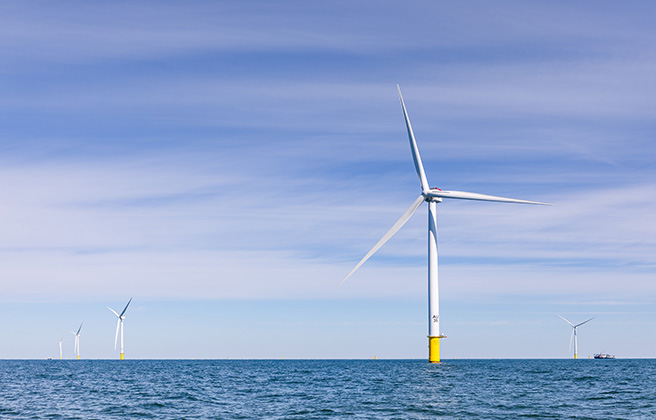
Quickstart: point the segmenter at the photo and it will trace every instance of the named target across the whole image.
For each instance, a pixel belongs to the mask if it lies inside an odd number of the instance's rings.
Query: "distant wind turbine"
[[[551,204],[532,201],[514,199],[468,192],[456,191],[445,191],[438,188],[431,188],[428,183],[417,145],[400,90],[397,84],[398,93],[403,112],[414,164],[421,185],[421,195],[414,201],[410,207],[382,238],[362,259],[340,284],[340,286],[401,228],[424,202],[428,202],[428,289],[429,297],[428,302],[429,328],[428,332],[429,344],[429,363],[440,363],[440,339],[447,336],[440,334],[439,320],[438,265],[437,232],[437,219],[436,204],[441,202],[443,198],[514,203],[546,205]]]
[[[79,343],[80,333],[83,323],[82,322],[80,326],[77,331],[78,332],[75,332],[71,331],[71,332],[75,337],[74,352],[77,356],[78,361],[80,358],[80,347]],[[60,341],[60,348],[61,346],[61,339]]]
[[[114,313],[118,317],[116,333],[115,340],[115,345],[114,350],[116,350],[117,343],[119,334],[119,329],[121,338],[120,343],[120,359],[123,360],[124,358],[123,330],[123,322],[125,318],[125,313],[128,307],[132,300],[131,297],[123,310],[120,314],[113,310],[112,308],[108,307],[108,309]]]
[[[566,322],[573,328],[572,333],[570,339],[570,343],[569,347],[571,350],[572,342],[572,338],[574,342],[574,359],[577,359],[578,350],[577,337],[577,328],[582,325],[594,319],[594,317],[582,322],[578,324],[574,324],[572,323],[568,320],[560,315],[556,315],[558,316]]]
[[[64,359],[63,358],[63,347],[62,349],[63,336],[62,336],[59,341],[59,346],[60,360]]]

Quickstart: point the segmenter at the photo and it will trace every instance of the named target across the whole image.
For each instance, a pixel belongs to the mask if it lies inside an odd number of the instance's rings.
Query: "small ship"
[[[615,355],[606,354],[602,353],[598,353],[600,354],[594,354],[594,358],[597,359],[615,359]]]

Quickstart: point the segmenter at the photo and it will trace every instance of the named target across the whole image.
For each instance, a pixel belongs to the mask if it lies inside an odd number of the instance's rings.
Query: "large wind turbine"
[[[59,341],[59,346],[60,360],[64,359],[63,358],[63,350],[62,346],[63,340],[63,336],[62,336]]]
[[[417,145],[401,93],[400,89],[397,84],[398,93],[403,112],[415,168],[420,181],[421,195],[414,201],[410,207],[382,238],[362,259],[340,284],[340,286],[403,226],[424,202],[428,202],[428,303],[429,327],[428,331],[429,347],[429,363],[440,363],[440,339],[446,337],[440,333],[439,321],[438,282],[437,221],[436,204],[441,202],[443,198],[529,204],[550,205],[545,203],[501,197],[461,191],[445,191],[438,188],[431,188],[428,183]]]
[[[568,320],[560,315],[557,315],[566,322],[573,328],[571,337],[570,338],[570,347],[571,349],[572,339],[574,340],[574,359],[577,359],[578,348],[577,339],[577,328],[582,325],[594,319],[594,317],[582,322],[578,324],[574,324],[572,323]]]
[[[121,339],[120,344],[120,359],[123,360],[124,358],[123,334],[123,322],[125,318],[125,313],[128,307],[131,302],[132,298],[130,299],[121,313],[119,314],[111,308],[107,307],[118,317],[117,326],[115,340],[115,345],[114,349],[116,350],[117,343],[119,334],[120,329],[120,335]]]
[[[74,352],[77,356],[78,361],[80,358],[80,348],[79,344],[80,332],[83,324],[81,323],[80,327],[78,328],[77,332],[75,332],[71,331],[71,332],[75,337],[74,350]],[[60,341],[60,348],[61,346],[61,339]]]

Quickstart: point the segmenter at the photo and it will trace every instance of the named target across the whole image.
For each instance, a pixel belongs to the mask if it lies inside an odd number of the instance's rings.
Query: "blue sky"
[[[112,358],[115,318],[104,306],[120,307],[134,295],[126,323],[126,358],[426,357],[426,208],[421,211],[338,291],[335,286],[420,194],[395,87],[401,85],[430,183],[436,187],[551,202],[554,208],[454,201],[438,205],[442,331],[450,337],[442,344],[442,357],[568,357],[569,328],[554,312],[577,321],[597,317],[580,330],[580,355],[603,351],[626,357],[654,357],[656,317],[656,174],[655,157],[656,31],[651,20],[656,6],[649,2],[424,2],[230,2],[37,2],[0,4],[0,181],[4,195],[0,207],[0,261],[1,267],[0,324],[5,332],[0,358],[41,358],[56,355],[60,335],[73,354],[72,331],[83,321],[81,357]]]

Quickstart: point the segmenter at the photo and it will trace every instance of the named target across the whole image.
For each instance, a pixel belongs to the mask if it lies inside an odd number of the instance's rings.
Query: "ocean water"
[[[68,360],[36,361],[0,360],[0,419],[529,419],[656,419],[656,360],[587,360],[448,360],[436,366],[417,360],[211,360]]]

